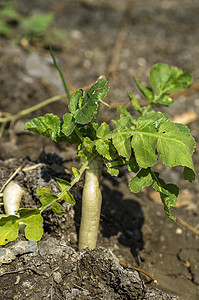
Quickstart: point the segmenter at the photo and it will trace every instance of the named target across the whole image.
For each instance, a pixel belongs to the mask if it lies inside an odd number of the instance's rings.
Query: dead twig
[[[159,282],[151,276],[148,272],[139,268],[131,266],[127,266],[126,264],[120,262],[120,265],[124,267],[124,268],[131,269],[135,270],[144,274],[148,276],[153,282],[157,284]]]
[[[43,163],[39,163],[28,167],[23,168],[22,171],[26,173],[30,171],[34,170],[39,167],[45,166],[47,165]]]
[[[198,230],[194,227],[190,225],[181,219],[177,217],[174,218],[176,218],[176,222],[177,222],[186,228],[190,230],[196,234],[199,235],[199,230]]]
[[[1,194],[2,192],[6,186],[16,175],[21,169],[21,166],[17,168],[17,169],[9,178],[5,183],[1,189],[0,192]]]

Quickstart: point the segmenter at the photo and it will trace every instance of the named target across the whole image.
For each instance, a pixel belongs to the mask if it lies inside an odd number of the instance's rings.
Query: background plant
[[[17,43],[25,46],[29,44],[34,44],[42,46],[48,46],[49,44],[56,45],[63,43],[63,40],[66,39],[66,32],[62,30],[55,27],[55,17],[54,13],[50,12],[44,13],[39,13],[26,17],[21,14],[17,12],[16,5],[14,0],[9,0],[7,1],[3,1],[2,6],[0,10],[0,34],[8,38],[13,40]]]
[[[192,76],[176,67],[170,67],[164,64],[156,64],[150,71],[149,79],[151,87],[145,87],[135,78],[138,88],[147,100],[148,104],[142,107],[132,93],[129,93],[129,99],[134,109],[141,115],[136,119],[122,106],[117,107],[121,118],[112,121],[115,127],[112,131],[107,123],[98,124],[98,119],[101,101],[107,94],[109,89],[105,78],[100,77],[85,95],[82,89],[77,90],[70,100],[67,111],[61,121],[57,115],[50,114],[34,119],[25,125],[25,129],[50,138],[56,142],[64,142],[78,145],[78,155],[81,159],[82,163],[80,170],[73,168],[74,179],[69,183],[63,180],[56,179],[61,191],[58,195],[51,194],[49,190],[45,188],[37,190],[42,206],[37,209],[19,209],[17,216],[2,216],[0,220],[0,243],[4,244],[17,238],[20,221],[26,225],[25,234],[27,239],[39,240],[43,233],[42,220],[42,213],[47,207],[52,206],[53,211],[58,214],[65,214],[58,200],[62,199],[74,205],[75,200],[69,191],[86,171],[86,180],[83,195],[83,210],[82,215],[83,239],[84,243],[79,246],[80,250],[87,246],[94,249],[96,242],[96,233],[98,228],[101,202],[100,181],[102,165],[106,166],[109,174],[116,177],[119,173],[119,166],[127,164],[129,171],[135,173],[129,184],[130,190],[135,193],[139,192],[144,188],[152,185],[153,189],[159,192],[163,203],[165,212],[170,219],[175,220],[170,210],[170,206],[175,206],[179,190],[177,186],[172,183],[166,183],[152,168],[160,158],[164,164],[170,167],[184,166],[183,178],[193,182],[195,175],[192,158],[195,147],[195,141],[186,125],[173,123],[169,115],[153,110],[154,104],[169,106],[175,102],[170,98],[169,94],[185,89],[192,81]],[[94,210],[98,212],[90,217],[89,224],[84,225],[84,220],[89,218],[89,213]],[[94,226],[92,241],[90,245],[90,232],[85,233],[85,230],[90,229]],[[95,225],[91,223],[95,218]],[[81,239],[81,228],[80,230],[80,241]]]

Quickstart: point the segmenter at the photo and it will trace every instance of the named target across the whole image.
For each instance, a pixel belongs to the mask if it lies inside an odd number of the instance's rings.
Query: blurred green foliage
[[[28,44],[43,46],[48,46],[50,44],[61,47],[61,46],[66,38],[66,31],[56,28],[55,27],[55,16],[53,12],[39,13],[29,16],[24,16],[17,12],[16,4],[16,0],[3,0],[0,5],[0,35],[13,40],[18,44],[25,46],[30,45]]]

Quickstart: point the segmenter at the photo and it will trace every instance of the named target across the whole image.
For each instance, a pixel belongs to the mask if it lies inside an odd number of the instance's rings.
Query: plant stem
[[[79,235],[79,244],[78,248],[81,250],[87,248],[94,249],[96,246],[100,217],[102,197],[100,187],[100,181],[102,170],[102,162],[101,158],[97,157],[92,160],[89,164],[89,168],[90,169],[86,170],[85,181],[83,192],[82,201],[82,208],[81,221]]]
[[[50,45],[50,50],[51,56],[53,60],[55,66],[58,71],[61,78],[62,82],[64,86],[65,91],[67,95],[69,102],[71,98],[68,87],[66,83],[62,72],[59,66],[53,53],[52,47]]]
[[[84,172],[88,166],[88,165],[90,161],[91,160],[87,161],[82,165],[82,166],[79,171],[79,175],[74,178],[71,182],[69,187],[65,190],[63,190],[65,191],[58,194],[60,200],[61,199],[63,198],[61,198],[63,194],[67,191],[68,191],[77,183]],[[58,199],[56,199],[52,200],[49,204],[48,202],[44,207],[43,205],[40,209],[42,213],[46,208],[47,208],[52,205],[52,203],[56,202]],[[92,161],[92,158],[91,159]]]
[[[0,118],[0,123],[6,123],[12,121],[14,121],[24,116],[41,108],[49,104],[57,101],[66,97],[66,94],[61,94],[63,95],[57,95],[53,97],[47,99],[29,108],[25,109],[21,111],[15,115],[8,115],[10,116]]]

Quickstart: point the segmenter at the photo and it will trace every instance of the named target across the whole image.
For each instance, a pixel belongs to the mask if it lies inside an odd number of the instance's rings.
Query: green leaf
[[[84,91],[81,89],[80,89],[76,91],[73,95],[70,100],[70,102],[68,106],[69,110],[73,115],[77,109],[78,109],[79,105],[83,99],[84,95]]]
[[[170,77],[170,73],[171,73],[170,67],[166,64],[157,64],[153,66],[150,72],[149,79],[150,83],[154,90],[158,91],[156,92],[161,92],[167,87],[167,83]]]
[[[58,215],[64,215],[65,213],[66,212],[62,210],[62,207],[59,203],[55,202],[52,204],[52,211]]]
[[[171,67],[170,72],[170,77],[168,83],[167,81],[167,86],[169,86],[169,88],[167,91],[168,94],[184,90],[185,89],[191,84],[193,79],[191,74],[187,72],[184,72],[180,69],[176,67]]]
[[[154,180],[151,173],[150,168],[146,169],[141,169],[137,175],[133,178],[131,180],[129,184],[129,189],[130,187],[131,192],[136,193],[140,192],[143,188],[150,186],[153,182]]]
[[[74,167],[72,167],[72,171],[75,178],[76,177],[80,175],[80,174],[79,170]]]
[[[152,166],[156,163],[158,158],[156,148],[156,141],[157,137],[155,135],[157,132],[153,125],[147,125],[149,126],[135,128],[137,132],[134,133],[131,143],[135,154],[136,160],[139,166],[143,168],[151,167]],[[141,123],[140,127],[143,124]]]
[[[42,237],[43,233],[43,229],[42,225],[43,223],[43,219],[40,214],[36,215],[28,218],[30,219],[26,220],[26,224],[24,221],[23,223],[27,225],[25,228],[25,236],[28,240],[32,240],[39,241]]]
[[[189,129],[186,125],[179,123],[175,123],[175,125],[185,136],[192,137],[192,136]]]
[[[121,134],[118,130],[118,132],[114,133],[112,137],[112,141],[114,146],[117,150],[119,155],[121,155],[129,160],[131,155],[130,135],[125,133]]]
[[[155,125],[153,126],[157,129],[160,125],[161,124],[166,123],[167,121],[171,119],[172,118],[168,115],[164,113],[152,111],[146,113],[140,117],[138,119],[136,124],[137,128],[143,128],[150,125]]]
[[[129,119],[128,126],[126,124],[126,127],[129,127],[136,122],[135,120],[130,113],[125,107],[121,106],[117,106],[117,109],[121,116],[122,114],[122,118],[124,115],[128,121]]]
[[[67,191],[59,197],[61,198],[59,199],[62,199],[66,202],[72,205],[75,205],[76,202],[72,195],[69,191]]]
[[[89,124],[88,128],[89,127],[91,131],[92,136],[94,133],[95,135],[95,139],[96,137],[96,133],[98,129],[98,123],[96,121],[93,123]]]
[[[157,94],[150,88],[146,87],[139,83],[138,79],[135,76],[134,78],[138,87],[143,94],[148,100],[150,104],[158,104],[162,105],[169,106],[175,101],[168,96],[168,95],[175,92],[183,90],[188,87],[192,81],[192,75],[186,72],[185,73],[180,69],[176,67],[170,67],[166,64],[160,64],[160,63],[153,66],[150,72],[149,79],[150,83],[152,87],[157,92]],[[141,113],[144,111],[139,108],[139,102],[138,104],[131,93],[129,96],[133,105],[135,109]]]
[[[119,174],[119,170],[118,167],[109,167],[107,170],[108,173],[112,176],[116,176],[116,178]]]
[[[107,170],[108,173],[112,176],[117,176],[119,175],[119,171],[118,167],[126,164],[127,163],[126,159],[125,159],[121,157],[117,159],[118,160],[106,162]]]
[[[187,180],[191,182],[195,180],[196,175],[194,171],[195,170],[193,170],[189,168],[185,167],[184,170],[183,175],[185,180]]]
[[[120,156],[117,160],[106,162],[106,166],[109,168],[110,166],[110,168],[124,165],[128,162],[127,160],[121,157]]]
[[[173,86],[171,86],[169,91],[167,92],[172,93],[184,90],[185,89],[192,83],[193,79],[191,74],[187,72],[182,73],[181,75],[174,79]],[[177,67],[173,67],[172,70],[173,70]]]
[[[68,190],[70,187],[71,186],[70,183],[62,179],[56,178],[57,183],[58,183],[61,188],[61,193],[58,194],[58,199],[62,199],[67,202],[71,204],[72,205],[74,205],[76,203],[72,195]]]
[[[98,96],[97,95],[93,95],[89,102],[87,103],[81,108],[77,110],[76,111],[74,114],[75,122],[82,125],[87,124],[92,121],[97,110],[98,105],[97,104],[98,100]]]
[[[36,190],[36,192],[40,197],[41,195],[40,199],[41,205],[42,203],[42,208],[46,206],[50,206],[52,202],[54,202],[57,198],[58,200],[58,196],[51,194],[48,188],[40,188]]]
[[[97,131],[97,137],[100,138],[104,137],[105,136],[109,133],[110,129],[108,124],[104,122],[100,125],[100,126]]]
[[[194,170],[192,160],[192,155],[195,148],[195,143],[194,139],[191,135],[188,128],[184,125],[175,124],[170,121],[170,117],[165,114],[152,112],[148,112],[143,116],[138,119],[137,124],[137,128],[133,131],[132,146],[134,150],[136,159],[139,165],[143,168],[150,167],[155,164],[157,160],[157,156],[156,149],[160,154],[160,158],[162,159],[163,163],[171,167],[180,165],[185,166],[192,170],[192,180],[194,177]],[[156,144],[156,139],[157,141],[157,147]]]
[[[79,129],[82,136],[83,137],[89,137],[90,140],[94,141],[96,138],[96,133],[98,128],[98,124],[94,122],[90,123],[85,126],[79,126],[80,129]]]
[[[27,130],[31,131],[49,138],[55,141],[56,141],[56,137],[60,134],[60,120],[58,116],[51,114],[47,114],[44,116],[32,119],[31,121],[26,123],[24,129]]]
[[[19,219],[17,216],[11,215],[10,216],[6,216],[1,218],[0,221],[0,245],[4,245],[8,243],[9,242],[13,241],[18,238],[19,224]]]
[[[131,104],[135,110],[141,113],[142,111],[142,107],[141,109],[140,104],[136,97],[134,96],[132,92],[129,92],[129,97]]]
[[[88,137],[85,137],[83,140],[83,144],[87,151],[91,153],[92,153],[94,145],[93,141]]]
[[[137,173],[139,171],[139,167],[135,158],[134,156],[133,158],[131,158],[128,164],[128,170],[132,172]]]
[[[98,139],[95,144],[96,149],[98,153],[108,160],[110,160],[114,159],[115,149],[112,144],[109,140],[104,140]]]
[[[132,118],[130,116],[126,116],[125,115],[121,116],[119,120],[112,120],[112,121],[116,126],[118,130],[122,129],[126,129],[130,127],[132,124]]]
[[[74,130],[76,126],[75,121],[72,115],[73,114],[67,113],[65,115],[64,113],[63,120],[62,128],[61,130],[67,137],[71,135]]]
[[[43,234],[43,226],[42,228],[43,219],[41,216],[41,211],[38,209],[25,209],[23,208],[18,211],[19,215],[20,216],[10,215],[0,218],[0,245],[4,245],[8,243],[9,242],[16,240],[18,236],[20,227],[20,223],[22,223],[26,225],[25,230],[25,237],[29,240],[34,240],[36,241],[40,240]]]
[[[62,179],[56,178],[56,180],[59,185],[61,189],[61,191],[58,195],[54,195],[50,193],[49,189],[45,188],[43,188],[37,189],[37,193],[40,197],[41,195],[40,201],[42,204],[42,208],[44,208],[46,206],[55,205],[53,204],[57,202],[55,201],[62,199],[69,203],[73,205],[75,204],[75,201],[73,197],[68,190],[70,187],[70,183]]]
[[[192,155],[196,145],[193,137],[187,134],[187,130],[185,133],[185,126],[180,127],[169,121],[164,124],[161,124],[159,128],[158,135],[159,137],[157,143],[157,149],[160,154],[160,157],[165,165],[167,165],[171,167],[180,165],[185,166],[194,171],[192,159]]]
[[[156,96],[156,97],[153,102],[155,104],[163,105],[165,106],[169,106],[173,104],[174,102],[174,100],[170,97],[164,94],[162,95],[160,95]]]
[[[136,76],[134,76],[134,81],[135,79],[136,85],[137,85],[139,89],[146,98],[148,101],[149,99],[149,103],[151,103],[154,98],[155,94],[152,90],[151,88],[146,87],[139,83],[138,78],[137,80]]]
[[[58,178],[56,178],[56,180],[60,187],[62,192],[63,192],[67,189],[70,188],[71,185],[70,184],[68,181]]]
[[[82,148],[82,144],[81,147],[78,148],[78,151],[77,156],[81,158],[84,162],[86,162],[88,157],[89,152],[84,148],[83,150]]]
[[[61,189],[61,191],[58,195],[54,195],[50,193],[49,189],[45,188],[43,188],[37,189],[37,193],[40,197],[41,195],[40,201],[42,204],[42,212],[43,210],[43,209],[51,205],[53,206],[56,201],[62,199],[67,202],[74,206],[75,202],[75,201],[73,197],[69,191],[68,190],[70,187],[70,183],[62,179],[56,178],[56,180],[59,185]],[[56,209],[57,205],[54,205],[55,209]]]
[[[162,179],[158,178],[157,177],[157,181],[153,184],[153,189],[160,193],[161,199],[163,203],[165,212],[167,216],[171,219],[175,221],[176,220],[174,216],[173,218],[171,211],[170,212],[170,207],[173,206],[173,208],[176,204],[179,191],[178,187],[174,184],[166,184]]]
[[[84,102],[87,102],[92,96],[94,94],[99,90],[101,90],[102,91],[97,93],[99,98],[102,99],[106,96],[109,90],[108,86],[107,88],[106,86],[108,82],[104,77],[100,76],[96,82],[97,83],[94,83],[88,91],[84,99]]]
[[[25,230],[25,237],[29,240],[33,240],[37,241],[40,240],[43,234],[43,228],[42,223],[43,225],[43,219],[41,215],[41,210],[37,209],[24,209],[24,208],[19,210],[20,218],[20,222],[21,222],[26,225]]]
[[[160,63],[153,66],[150,72],[149,79],[150,83],[154,90],[155,90],[160,93],[164,92],[164,93],[168,94],[179,91],[183,90],[188,87],[188,85],[192,82],[192,78],[191,74],[187,73],[188,72],[182,73],[184,72],[180,69],[176,67],[170,67],[166,64],[160,64]]]
[[[106,79],[102,78],[99,78],[95,84],[91,87],[82,101],[80,106],[80,102],[79,104],[79,108],[75,111],[74,116],[76,123],[81,124],[87,124],[92,121],[93,118],[97,111],[98,105],[99,100],[104,98],[107,94],[109,89],[106,85],[107,83]],[[102,90],[100,91],[97,90]]]
[[[48,188],[40,188],[36,190],[37,195],[45,197],[48,197],[50,194],[51,196],[51,194]]]

